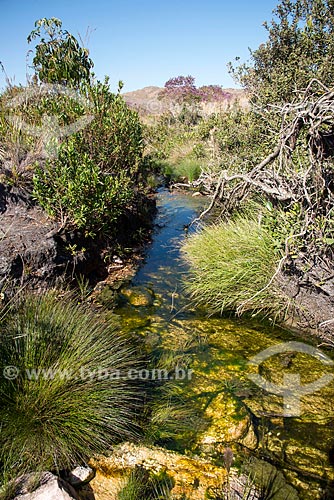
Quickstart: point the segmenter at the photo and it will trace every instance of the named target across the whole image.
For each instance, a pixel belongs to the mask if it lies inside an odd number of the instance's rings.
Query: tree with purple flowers
[[[169,79],[165,84],[162,97],[173,98],[171,99],[175,100],[180,103],[186,102],[191,103],[198,101],[198,90],[195,85],[195,78],[189,75],[187,76],[180,76]]]
[[[224,90],[221,86],[217,85],[207,85],[200,87],[198,90],[199,96],[200,94],[201,101],[208,102],[220,102],[224,101],[229,100],[232,98],[232,94]]]
[[[167,81],[161,94],[161,98],[169,98],[181,104],[192,104],[204,102],[229,100],[231,98],[231,94],[223,90],[221,86],[217,85],[207,85],[197,88],[195,84],[195,78],[190,75],[186,76],[180,76],[171,78]]]

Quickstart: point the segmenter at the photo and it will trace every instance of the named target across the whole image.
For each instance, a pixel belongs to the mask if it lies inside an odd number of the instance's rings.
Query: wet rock
[[[254,450],[258,447],[258,442],[249,413],[238,405],[237,401],[223,393],[216,397],[208,407],[206,411],[206,415],[210,422],[210,425],[201,438],[198,444],[206,446],[210,444],[215,450],[215,452],[223,453],[226,445],[232,443],[236,443],[241,444],[249,449]]]
[[[154,299],[154,294],[149,288],[137,286],[129,287],[121,289],[122,296],[123,295],[131,305],[136,306],[147,307],[153,305]]]
[[[258,432],[261,437],[261,447],[264,453],[271,461],[285,464],[294,483],[300,489],[304,488],[303,498],[323,498],[324,490],[334,479],[334,469],[330,462],[329,450],[333,442],[333,417],[334,411],[333,388],[331,383],[313,393],[300,397],[300,416],[283,418],[283,398],[259,389],[256,397],[248,398],[243,401],[260,422]],[[298,374],[300,378],[302,387],[319,379],[324,373],[332,370],[325,366],[318,360],[304,353],[296,353],[293,357],[289,356],[288,363],[282,363],[282,356],[275,356],[263,363],[260,371],[267,380],[278,385],[282,384],[283,374]],[[310,492],[306,484],[314,484],[314,489]],[[303,481],[295,480],[299,477],[303,477]]]
[[[98,302],[104,306],[108,309],[113,309],[117,303],[117,293],[112,285],[105,285],[100,292],[97,297]]]
[[[117,447],[111,456],[94,458],[91,463],[97,470],[96,476],[90,484],[96,500],[116,500],[117,494],[124,486],[130,473],[137,467],[141,467],[154,474],[163,471],[172,481],[172,488],[170,492],[173,498],[187,498],[191,500],[204,500],[208,488],[221,488],[226,482],[227,474],[224,468],[214,466],[209,462],[202,459],[195,459],[156,447],[145,447],[129,443],[125,443]]]
[[[258,500],[262,497],[258,488],[250,483],[249,470],[242,474],[235,468],[231,467],[229,475],[225,467],[215,466],[210,462],[198,457],[192,458],[157,447],[141,446],[130,443],[124,443],[114,449],[113,453],[109,457],[101,456],[95,457],[91,462],[97,470],[96,477],[90,482],[91,496],[86,500],[117,500],[121,491],[127,486],[130,477],[139,477],[143,484],[147,484],[153,478],[158,486],[154,491],[161,491],[159,498],[172,498],[176,500],[202,500],[206,498],[233,498],[238,499],[245,498],[245,491],[248,500]],[[289,494],[294,492],[293,488],[287,487],[284,491]],[[298,496],[291,495],[290,500],[298,500]],[[280,485],[286,486],[284,479],[282,479]],[[282,500],[280,496],[276,500]]]
[[[334,498],[334,486],[330,485],[329,487],[324,489],[319,487],[319,483],[312,479],[303,477],[299,472],[284,469],[283,471],[286,479],[289,483],[294,485],[294,486],[299,492],[299,498],[306,500],[310,500],[321,499],[321,500]]]
[[[324,451],[308,446],[301,447],[300,443],[291,441],[285,444],[284,450],[287,464],[296,466],[301,471],[309,475],[314,475],[320,477],[326,476],[328,480],[334,481],[334,469],[328,465],[328,456]]]

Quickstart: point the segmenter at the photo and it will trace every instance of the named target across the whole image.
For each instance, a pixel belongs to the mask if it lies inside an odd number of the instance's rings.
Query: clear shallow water
[[[187,236],[188,232],[186,226],[190,224],[196,215],[206,205],[206,201],[201,197],[196,197],[176,192],[172,193],[165,189],[160,189],[157,200],[157,208],[156,227],[153,242],[148,251],[144,264],[138,272],[133,282],[136,285],[140,285],[152,287],[155,293],[160,294],[163,298],[162,307],[167,307],[171,300],[171,294],[181,293],[182,289],[182,279],[187,270],[186,266],[180,255],[180,245],[183,239]],[[195,232],[195,226],[192,226],[189,232]]]
[[[298,373],[303,385],[314,382],[324,373],[334,373],[333,367],[324,366],[321,362],[308,354],[290,352],[272,357],[256,368],[249,368],[248,361],[255,355],[271,346],[293,340],[302,341],[291,333],[253,318],[238,319],[234,318],[207,317],[204,311],[191,309],[183,290],[182,282],[188,270],[180,254],[180,244],[187,234],[184,228],[190,223],[207,202],[204,198],[161,190],[158,195],[158,212],[153,242],[147,252],[146,260],[133,281],[134,287],[149,291],[153,298],[146,306],[126,304],[117,310],[123,329],[143,336],[152,349],[164,350],[171,353],[176,363],[180,352],[186,352],[188,366],[193,369],[194,375],[187,383],[181,384],[179,390],[184,407],[192,411],[195,406],[202,423],[189,417],[188,432],[181,430],[174,435],[173,442],[181,449],[208,457],[220,463],[222,451],[227,444],[235,447],[236,458],[243,456],[249,452],[272,463],[283,472],[287,481],[299,491],[278,494],[271,498],[333,499],[334,471],[334,383],[327,384],[324,388],[301,398],[301,416],[283,417],[283,401],[281,396],[271,394],[257,387],[249,378],[250,373],[259,373],[267,380],[280,385],[285,375]],[[306,344],[313,344],[308,338]]]

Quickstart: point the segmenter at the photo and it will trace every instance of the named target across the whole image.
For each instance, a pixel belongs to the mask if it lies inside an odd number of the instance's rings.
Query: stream
[[[218,465],[224,465],[223,455],[227,445],[234,451],[234,466],[265,482],[273,479],[276,484],[272,499],[334,499],[334,381],[329,379],[320,389],[316,384],[312,393],[295,397],[289,393],[283,404],[283,397],[266,391],[251,379],[252,374],[260,375],[267,381],[279,386],[288,380],[297,382],[296,373],[302,386],[315,382],[324,374],[333,374],[334,370],[327,360],[332,354],[323,349],[315,357],[304,350],[297,352],[294,345],[288,343],[281,353],[269,352],[268,359],[262,359],[255,365],[249,366],[249,360],[268,348],[293,341],[309,346],[317,346],[312,339],[306,339],[257,318],[208,317],[205,311],[193,308],[184,292],[182,284],[187,274],[187,267],[180,254],[180,244],[189,232],[184,229],[208,202],[203,198],[161,189],[156,197],[158,210],[153,242],[148,249],[145,261],[130,285],[124,292],[125,301],[115,311],[124,330],[143,337],[150,350],[159,352],[162,357],[161,365],[170,369],[177,365],[193,370],[187,380],[168,382],[161,394],[161,401],[156,403],[157,440],[159,444],[184,453],[208,458]],[[170,415],[164,415],[162,411],[167,399],[170,406]]]

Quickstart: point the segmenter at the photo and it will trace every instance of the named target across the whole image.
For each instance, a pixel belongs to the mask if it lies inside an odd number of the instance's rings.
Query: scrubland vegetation
[[[25,89],[10,84],[0,97],[0,181],[7,194],[6,203],[13,198],[25,206],[29,218],[29,208],[35,206],[42,208],[62,231],[80,231],[84,238],[112,238],[119,230],[121,216],[140,210],[149,189],[147,182],[149,171],[144,161],[142,128],[137,113],[128,107],[119,93],[110,92],[108,80],[99,82],[92,72],[93,63],[85,50],[71,34],[63,30],[61,21],[53,18],[37,20],[35,29],[28,38],[29,43],[37,39],[33,61],[34,74]],[[5,483],[26,472],[48,470],[57,471],[88,460],[93,453],[105,451],[115,442],[138,435],[136,421],[141,401],[140,390],[126,378],[123,372],[138,365],[140,356],[133,344],[124,338],[112,320],[93,312],[89,306],[79,305],[77,296],[60,291],[40,296],[21,291],[8,304],[2,304],[0,345],[1,367],[14,366],[16,371],[13,376],[2,372],[0,379],[0,468],[1,482]],[[109,374],[113,372],[120,372],[112,381]],[[95,372],[100,368],[105,370],[105,376]],[[50,374],[34,374],[36,369]]]
[[[74,37],[62,28],[61,22],[55,19],[36,21],[36,29],[28,36],[29,41],[43,37],[35,47],[33,62],[35,74],[25,89],[9,86],[0,98],[0,134],[1,154],[0,180],[18,193],[26,196],[31,203],[37,203],[66,228],[82,230],[86,235],[111,234],[115,231],[120,216],[131,209],[133,205],[139,205],[146,189],[148,172],[143,157],[143,143],[142,130],[137,113],[129,109],[119,93],[110,92],[108,78],[101,82],[97,80],[92,72],[93,63]]]

